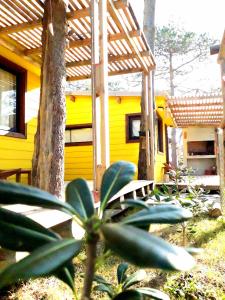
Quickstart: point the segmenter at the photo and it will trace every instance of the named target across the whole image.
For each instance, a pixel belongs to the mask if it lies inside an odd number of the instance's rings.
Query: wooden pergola
[[[167,100],[168,104],[176,123],[178,127],[201,126],[219,127],[223,118],[223,100],[222,95],[209,94],[211,95],[198,96],[174,97],[169,97]]]
[[[151,72],[155,67],[154,59],[149,46],[136,18],[133,10],[128,0],[63,0],[66,6],[67,40],[65,55],[67,80],[71,81],[92,78],[93,122],[93,152],[95,189],[99,189],[102,174],[109,164],[109,137],[108,114],[108,75],[118,75],[139,72],[143,72],[144,76],[144,87],[143,87],[146,111],[146,156],[148,168],[148,178],[152,180],[154,167],[154,139],[149,137],[154,136],[153,113],[153,104],[151,84]],[[41,66],[42,60],[42,24],[45,0],[1,0],[0,5],[0,44],[17,54],[35,64]],[[54,35],[54,28],[50,28],[49,23],[49,29]]]
[[[108,0],[106,16],[107,22],[104,24],[107,29],[107,48],[108,58],[108,75],[117,75],[144,71],[147,72],[155,67],[155,63],[148,44],[135,16],[134,12],[128,0]],[[41,64],[42,41],[41,40],[42,30],[43,6],[44,0],[27,1],[23,0],[2,0],[0,4],[0,34],[1,44],[6,45],[19,54],[38,64]],[[83,0],[70,0],[68,5],[67,14],[67,24],[68,28],[66,58],[67,80],[71,81],[91,78],[92,52],[92,18],[96,12],[94,5],[91,8],[91,1],[93,4],[97,1]],[[96,23],[93,31],[98,31],[98,27]]]

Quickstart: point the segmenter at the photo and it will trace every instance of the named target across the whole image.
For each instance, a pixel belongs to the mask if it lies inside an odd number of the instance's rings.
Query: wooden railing
[[[16,182],[21,182],[21,175],[23,174],[27,174],[27,181],[30,186],[31,184],[31,171],[32,170],[28,169],[16,168],[18,169],[1,170],[0,171],[0,180],[6,180],[9,178],[7,177],[16,176]]]

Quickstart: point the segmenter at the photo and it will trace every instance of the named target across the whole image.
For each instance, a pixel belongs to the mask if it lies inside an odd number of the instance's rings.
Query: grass
[[[188,245],[202,248],[203,252],[197,257],[197,266],[188,273],[168,273],[152,270],[148,270],[148,275],[146,280],[141,285],[159,288],[169,294],[172,300],[179,299],[196,300],[194,299],[205,300],[225,300],[225,219],[221,218],[216,220],[204,218],[192,220],[188,225],[186,234]],[[16,300],[75,300],[69,288],[58,280],[52,277],[49,278],[33,280],[14,289],[10,293],[6,298],[1,297],[1,299]],[[182,240],[181,225],[170,226],[162,225],[158,226],[154,225],[151,228],[156,234],[175,244],[182,245]],[[114,256],[110,256],[103,264],[99,263],[98,269],[97,273],[102,275],[110,282],[116,282],[116,269],[121,260]],[[84,271],[83,267],[86,253],[82,252],[74,262],[76,266],[76,285],[79,295],[81,292],[83,278],[82,274]],[[95,291],[93,299],[108,299],[105,295]],[[129,269],[131,272],[135,271],[135,268],[131,266]]]

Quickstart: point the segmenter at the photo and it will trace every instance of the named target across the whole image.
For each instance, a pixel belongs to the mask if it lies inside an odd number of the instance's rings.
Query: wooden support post
[[[221,202],[221,206],[224,212],[223,202],[224,204],[224,190],[225,186],[224,177],[225,176],[224,169],[224,162],[225,164],[224,157],[224,130],[220,128],[218,128],[217,131],[217,137],[216,141],[218,141],[218,174],[220,177],[220,188]]]
[[[108,113],[108,62],[107,39],[107,10],[106,1],[101,0],[99,1],[95,0],[91,2],[92,43],[92,112],[93,134],[93,156],[94,190],[99,190],[102,176],[105,170],[109,165],[109,136]]]
[[[151,155],[150,150],[150,136],[149,131],[150,133],[149,115],[150,111],[149,106],[149,97],[148,92],[149,94],[148,83],[148,75],[144,73],[143,74],[143,88],[142,86],[143,92],[144,110],[144,115],[145,123],[144,121],[145,127],[145,145],[146,163],[146,172],[147,178],[145,179],[150,179],[151,177],[151,163],[150,159]]]
[[[220,164],[221,174],[220,183],[221,201],[221,205],[222,211],[224,214],[225,208],[225,170],[224,172],[225,166],[225,57],[220,61],[221,69],[221,83],[222,87],[223,103],[223,117],[220,142],[221,145],[220,148],[222,160],[221,159]]]
[[[109,156],[109,119],[108,96],[108,52],[107,29],[107,1],[103,0],[99,0],[99,12],[100,34],[99,36],[100,40],[99,42],[100,46],[100,63],[99,67],[100,79],[100,96],[101,118],[101,155],[102,171],[104,172],[109,165],[110,161]]]
[[[148,179],[150,180],[154,180],[154,174],[155,156],[155,133],[154,114],[154,103],[153,99],[152,80],[152,72],[149,72],[148,75],[148,98],[149,116],[148,121],[150,140],[150,160],[149,175]]]

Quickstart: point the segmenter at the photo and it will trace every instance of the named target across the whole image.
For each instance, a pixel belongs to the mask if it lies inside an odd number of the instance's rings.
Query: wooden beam
[[[220,99],[218,100],[220,101],[215,102],[199,103],[172,103],[172,105],[169,101],[169,106],[171,110],[177,110],[178,112],[179,108],[182,108],[182,110],[186,108],[189,109],[187,108],[194,107],[192,108],[199,107],[207,107],[211,106],[216,107],[221,107],[223,104],[222,95]]]
[[[124,70],[116,71],[112,71],[108,72],[108,76],[112,76],[128,74],[133,73],[138,73],[143,71],[142,68],[136,68]],[[91,75],[83,75],[79,76],[73,76],[67,77],[67,81],[73,81],[89,79],[91,78]]]
[[[100,79],[99,83],[100,83],[99,87],[100,97],[101,119],[101,176],[109,166],[110,162],[109,145],[109,118],[108,95],[108,51],[107,28],[107,1],[103,0],[99,0],[99,22],[100,26],[99,30],[100,62],[98,66],[100,75],[99,78]]]
[[[175,110],[177,111],[171,110],[173,115],[175,116],[182,115],[180,116],[184,115],[184,114],[189,116],[190,115],[196,115],[194,114],[201,115],[211,115],[215,113],[216,115],[220,115],[224,114],[222,112],[222,107],[216,107],[218,108],[214,108],[206,110],[201,109],[185,110]]]
[[[168,103],[172,105],[174,101],[175,102],[184,101],[194,100],[199,101],[197,100],[202,100],[215,99],[220,98],[223,96],[220,94],[208,94],[210,95],[200,96],[189,96],[173,97],[169,97],[167,101],[168,101]]]
[[[225,180],[224,175],[225,177],[225,173],[224,166],[225,162],[224,155],[225,157],[224,144],[224,130],[219,128],[217,131],[218,139],[218,154],[219,170],[220,182],[220,188],[221,202],[221,206],[224,213],[225,206],[224,208],[225,201],[224,203],[224,196]]]
[[[225,29],[223,35],[222,40],[220,46],[220,48],[217,59],[217,62],[221,64],[225,59]]]
[[[142,81],[143,86],[142,87],[142,91],[143,103],[144,109],[142,109],[142,113],[144,113],[144,119],[145,129],[144,127],[145,132],[145,143],[141,141],[140,142],[141,147],[144,148],[145,145],[146,165],[146,171],[147,179],[149,180],[151,176],[151,163],[150,159],[151,155],[150,142],[150,132],[149,113],[149,97],[148,92],[149,94],[148,83],[148,75],[145,73],[142,74],[143,78]],[[140,136],[140,139],[144,137]]]
[[[0,28],[0,36],[19,32],[22,31],[29,30],[43,26],[42,25],[42,18],[39,18],[39,19],[18,24]],[[71,21],[77,19],[83,18],[90,15],[89,10],[89,8],[84,8],[86,9],[81,9],[67,13],[67,21]]]
[[[43,26],[42,25],[42,18],[38,18],[38,19],[21,23],[0,28],[0,36],[2,35],[6,35],[19,32],[22,31],[29,30]],[[87,8],[79,9],[72,11],[67,13],[67,21],[72,21],[78,19],[84,18],[88,16],[90,16],[90,9],[88,6]],[[129,1],[127,0],[118,0],[114,2],[115,8],[118,9],[125,8],[129,6]]]
[[[149,72],[148,75],[148,101],[149,113],[148,117],[150,145],[150,162],[149,175],[149,179],[154,180],[154,176],[155,156],[155,129],[154,110],[154,100],[153,95],[154,95],[152,87],[152,72]]]
[[[100,177],[98,165],[99,167],[101,163],[100,130],[100,101],[98,92],[97,88],[98,82],[97,66],[99,63],[99,17],[98,4],[98,0],[92,0],[91,3],[91,25],[92,31],[91,44],[92,62],[91,66],[92,66],[91,78],[92,100],[92,119],[93,141],[93,169],[94,191],[98,190],[100,183]]]
[[[92,100],[93,122],[93,153],[94,175],[94,190],[99,192],[103,173],[109,165],[109,128],[108,113],[109,115],[108,106],[108,60],[107,37],[107,6],[105,0],[93,0],[91,6],[92,35]]]
[[[124,55],[116,55],[118,56],[112,55],[114,56],[110,55],[108,57],[108,62],[110,63],[116,61],[122,61],[130,59],[132,59],[136,56],[132,54],[126,54]],[[91,60],[82,60],[84,61],[68,62],[66,65],[67,69],[68,68],[83,66],[89,65],[91,64]],[[148,51],[144,51],[140,53],[142,57],[145,57],[149,55],[149,53]]]
[[[138,49],[137,46],[129,34],[129,32],[124,22],[124,21],[116,8],[114,3],[115,3],[114,1],[110,0],[108,0],[109,5],[108,6],[108,10],[111,16],[113,17],[114,21],[121,32],[124,32],[126,36],[126,39],[129,45],[135,54],[137,55],[139,63],[140,63],[143,69],[143,71],[148,72],[148,67],[142,57],[141,57]]]
[[[91,38],[86,38],[88,39],[80,40],[70,41],[67,47],[67,49],[83,47],[92,45],[91,44]],[[116,34],[109,34],[108,37],[108,41],[110,42],[118,40],[126,39],[126,35],[123,33],[118,33]],[[24,51],[24,55],[28,56],[31,55],[37,55],[41,54],[42,48],[43,47],[35,47],[37,48],[28,49]],[[141,31],[139,30],[133,30],[129,32],[129,33],[132,38],[136,37],[141,36]]]

